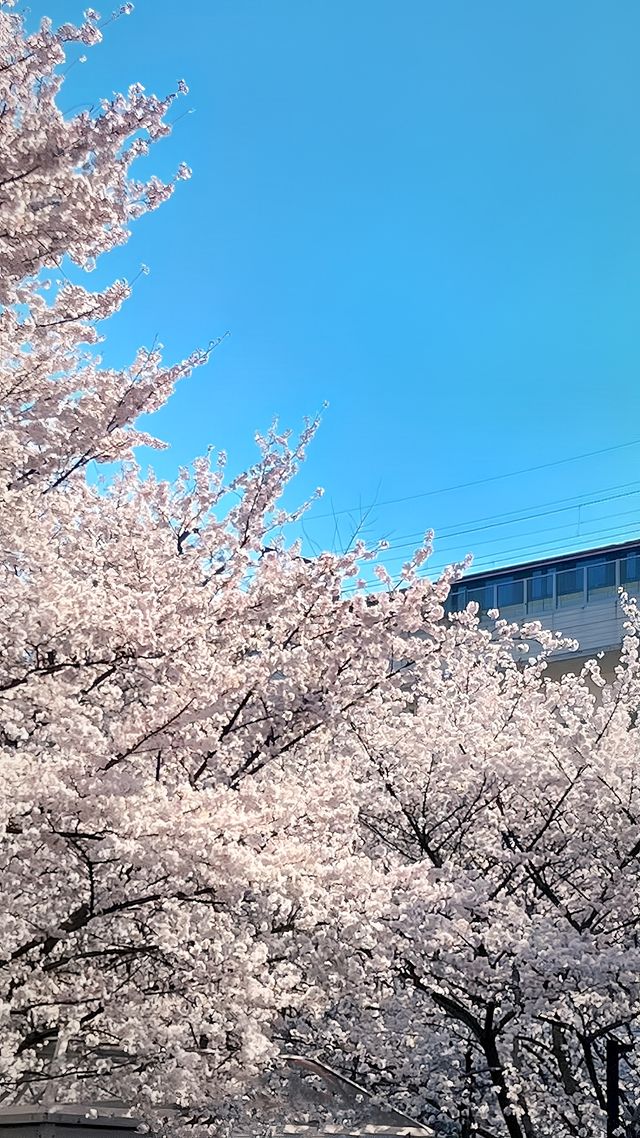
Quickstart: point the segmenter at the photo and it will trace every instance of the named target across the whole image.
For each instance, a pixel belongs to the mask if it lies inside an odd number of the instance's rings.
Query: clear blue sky
[[[520,560],[552,548],[563,550],[640,534],[640,493],[464,535],[465,523],[569,500],[611,496],[610,486],[640,490],[640,446],[445,493],[432,492],[640,439],[640,67],[640,8],[636,2],[423,0],[137,0],[135,14],[108,27],[103,44],[69,72],[62,104],[69,109],[137,81],[162,94],[184,76],[191,88],[171,139],[156,147],[146,166],[165,175],[186,159],[195,173],[165,208],[139,222],[128,247],[100,263],[96,284],[150,265],[128,306],[110,326],[108,360],[122,363],[158,333],[172,359],[230,329],[210,365],[182,387],[153,425],[172,447],[155,465],[166,475],[212,443],[228,449],[234,468],[252,460],[254,429],[265,428],[274,414],[294,428],[327,399],[330,405],[294,497],[320,483],[327,492],[305,527],[309,536],[325,547],[348,537],[358,512],[325,515],[379,502],[367,517],[367,533],[399,545],[431,525],[442,534],[434,564],[475,550],[479,566]],[[68,0],[31,0],[29,18],[78,19],[82,5]]]

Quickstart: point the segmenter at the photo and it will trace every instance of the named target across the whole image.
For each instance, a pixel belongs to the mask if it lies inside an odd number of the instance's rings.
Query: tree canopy
[[[226,478],[224,454],[199,458],[172,483],[140,471],[134,447],[156,442],[136,427],[211,350],[167,366],[158,350],[141,348],[122,371],[102,364],[97,326],[125,302],[131,288],[120,280],[98,294],[67,279],[65,263],[84,267],[126,239],[131,222],[166,199],[176,183],[137,182],[131,163],[167,132],[166,113],[175,95],[159,101],[135,86],[88,112],[65,118],[57,104],[65,52],[100,40],[100,19],[89,9],[81,25],[28,32],[7,0],[0,5],[0,534],[1,992],[0,1101],[37,1103],[46,1092],[65,1102],[121,1101],[153,1127],[257,1126],[295,1114],[282,1071],[288,1056],[322,1060],[433,1133],[459,1138],[569,1138],[602,1133],[606,1103],[604,1049],[608,1039],[634,1044],[639,1006],[638,879],[640,843],[638,610],[627,600],[627,635],[615,679],[606,684],[595,661],[557,682],[544,675],[558,640],[537,625],[481,624],[475,608],[447,617],[443,606],[458,566],[431,582],[421,573],[431,538],[372,598],[361,579],[361,566],[377,554],[364,546],[308,557],[286,533],[297,517],[280,504],[318,424],[309,421],[297,438],[275,426],[258,438],[257,464],[236,478]],[[625,1134],[635,1134],[637,1063],[631,1052],[622,1075]],[[92,463],[117,462],[119,472],[103,487],[86,475]]]

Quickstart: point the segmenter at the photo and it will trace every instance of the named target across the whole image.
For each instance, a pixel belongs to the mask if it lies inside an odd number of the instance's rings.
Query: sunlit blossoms
[[[360,544],[344,555],[303,556],[280,500],[317,428],[313,421],[296,438],[275,428],[259,437],[256,467],[235,478],[226,477],[224,456],[197,459],[173,484],[140,474],[133,449],[152,440],[134,424],[168,400],[176,381],[207,360],[208,348],[177,364],[165,364],[157,348],[140,349],[120,372],[100,362],[98,328],[130,295],[123,281],[97,294],[60,276],[63,257],[82,267],[126,239],[130,222],[168,197],[174,184],[136,181],[131,164],[165,133],[169,100],[149,96],[138,86],[77,117],[64,117],[56,106],[64,54],[100,40],[100,16],[88,9],[81,25],[26,33],[11,4],[0,4],[0,379],[1,715],[0,1097],[4,1104],[118,1100],[150,1124],[257,1125],[331,1110],[293,1100],[284,1074],[288,1061],[321,1060],[371,1094],[373,1105],[400,1110],[431,1132],[458,1138],[569,1138],[602,1134],[606,1101],[604,1049],[609,1038],[634,1043],[640,992],[638,861],[640,844],[638,613],[629,603],[628,636],[616,681],[606,685],[594,663],[581,676],[547,681],[544,665],[556,642],[534,625],[520,630],[497,619],[482,627],[472,611],[446,619],[443,608],[453,571],[432,584],[419,572],[430,545],[418,550],[395,584],[380,570],[381,589],[370,598],[358,581],[370,553]],[[633,1051],[621,1070],[625,1134],[631,1136],[637,1097]],[[118,463],[118,475],[98,490],[87,468],[105,461]]]

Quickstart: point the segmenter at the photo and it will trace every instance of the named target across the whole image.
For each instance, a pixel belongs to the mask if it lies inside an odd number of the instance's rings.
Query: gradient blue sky
[[[323,484],[327,494],[305,525],[310,539],[326,546],[347,540],[365,505],[367,535],[390,539],[389,568],[396,568],[413,536],[432,525],[441,533],[434,565],[475,549],[478,566],[522,560],[539,552],[590,546],[639,533],[640,445],[512,477],[493,477],[640,439],[640,134],[640,8],[635,2],[455,0],[137,0],[134,14],[111,25],[85,65],[71,67],[61,104],[68,111],[137,81],[162,94],[184,76],[191,87],[171,139],[156,147],[146,167],[166,175],[185,159],[195,171],[166,207],[138,223],[129,246],[104,260],[93,277],[98,284],[150,265],[127,308],[110,325],[107,359],[121,364],[157,334],[173,359],[230,329],[208,367],[182,386],[153,426],[172,446],[155,464],[166,475],[212,443],[228,450],[234,469],[253,459],[253,430],[266,427],[273,415],[294,428],[326,400],[331,404],[293,496]],[[31,0],[28,18],[78,19],[83,5],[70,0]],[[484,529],[475,522],[518,512],[523,521]],[[567,510],[570,501],[610,500]]]

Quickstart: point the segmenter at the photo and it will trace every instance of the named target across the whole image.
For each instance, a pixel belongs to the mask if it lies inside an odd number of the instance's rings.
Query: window
[[[496,607],[495,596],[495,586],[492,584],[478,584],[474,586],[470,584],[467,590],[467,604],[472,601],[476,602],[479,606],[481,613],[485,613],[490,609]]]
[[[640,580],[640,553],[631,553],[621,560],[621,580],[624,582],[631,580],[635,581]]]
[[[590,600],[614,594],[616,587],[615,561],[603,561],[587,564],[587,579],[588,599]]]
[[[499,582],[497,586],[497,606],[500,611],[509,608],[522,606],[524,603],[524,584],[523,580],[516,580],[507,578]]]
[[[445,606],[447,612],[459,612],[464,610],[470,602],[475,602],[479,605],[481,613],[485,613],[489,609],[495,607],[495,588],[493,584],[472,584],[470,581],[469,585],[455,584],[451,590]]]
[[[565,568],[557,572],[557,601],[558,607],[566,607],[584,603],[584,567]]]
[[[534,569],[527,580],[527,612],[536,613],[550,610],[553,606],[553,572],[546,568]]]
[[[529,598],[537,600],[551,597],[553,593],[552,580],[552,573],[546,570],[534,570],[529,581]]]
[[[640,553],[630,553],[620,561],[620,582],[627,592],[632,596],[640,596]]]
[[[451,589],[444,608],[448,612],[458,612],[463,611],[466,606],[466,586],[458,584],[454,584]]]

